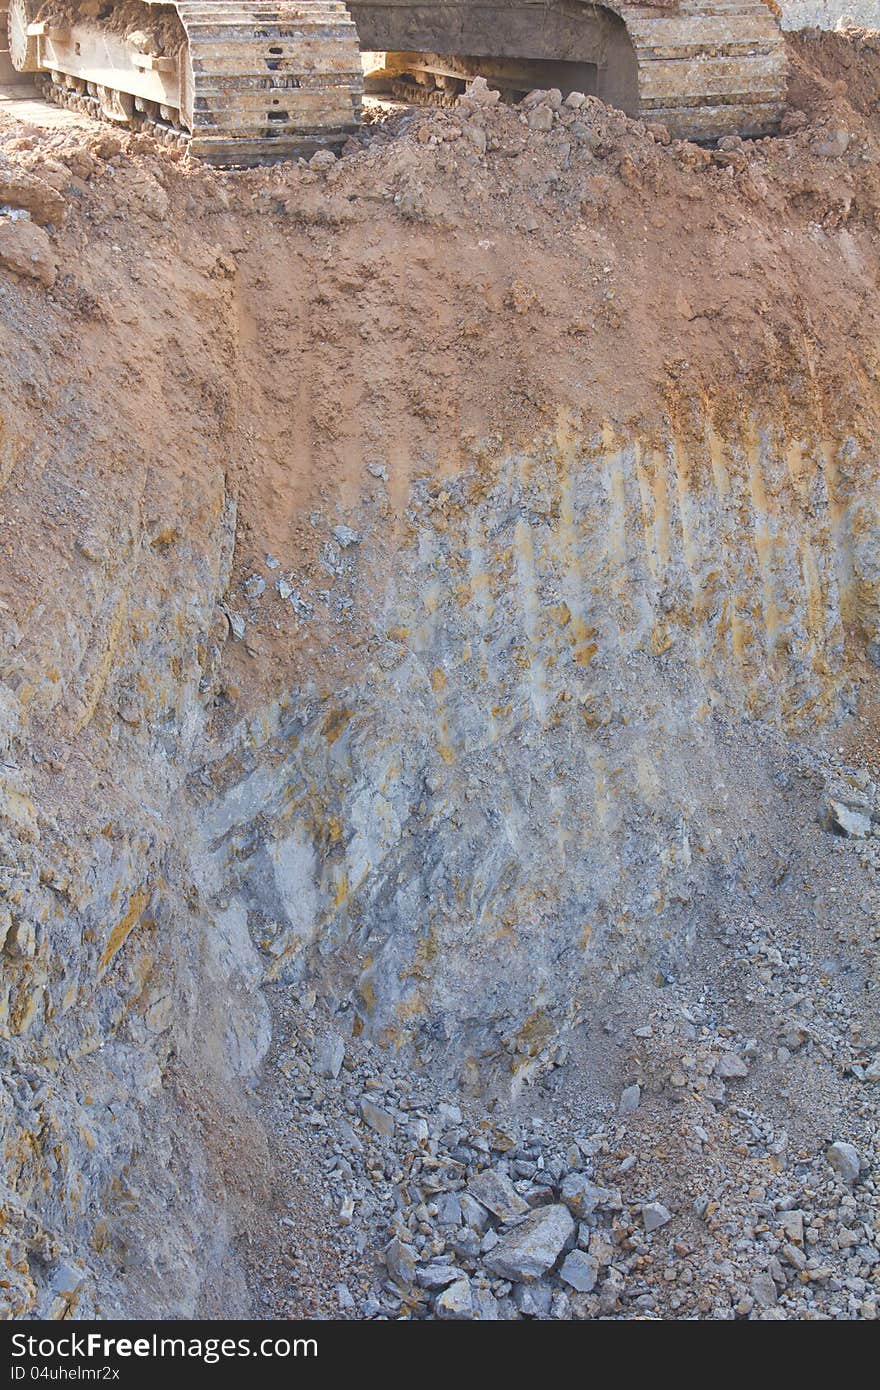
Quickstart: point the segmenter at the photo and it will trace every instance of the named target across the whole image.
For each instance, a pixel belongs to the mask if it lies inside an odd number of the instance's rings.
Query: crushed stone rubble
[[[563,1086],[550,1105],[530,1114],[531,1095],[491,1111],[438,1093],[400,1059],[362,1037],[347,1036],[308,991],[301,1001],[280,1001],[289,1041],[273,1059],[262,1086],[303,1163],[320,1172],[323,1208],[336,1228],[341,1262],[334,1293],[318,1316],[500,1320],[546,1318],[876,1319],[880,1290],[880,1143],[877,1036],[866,1048],[834,989],[815,987],[822,972],[796,939],[757,917],[728,932],[724,943],[740,976],[760,991],[760,1004],[779,1018],[778,1047],[769,1051],[720,1024],[707,1004],[671,1000],[629,1031],[640,1084],[633,1083],[591,1123],[580,1123]],[[783,1127],[741,1096],[756,1070],[775,1075],[793,1059],[830,1068],[854,1085],[856,1100],[840,1114],[841,1131],[810,1151],[799,1149]],[[302,1299],[311,1275],[304,1267],[297,1282],[274,1288],[275,1310]]]

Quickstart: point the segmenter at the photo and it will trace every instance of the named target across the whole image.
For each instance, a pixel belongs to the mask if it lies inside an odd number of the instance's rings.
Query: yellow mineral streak
[[[150,897],[149,889],[143,888],[135,891],[130,900],[128,908],[124,916],[111,930],[106,946],[99,963],[99,974],[103,974],[110,963],[122,947],[142,916]]]

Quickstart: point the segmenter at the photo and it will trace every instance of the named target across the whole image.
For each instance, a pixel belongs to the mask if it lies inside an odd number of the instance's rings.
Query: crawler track
[[[186,32],[192,79],[191,153],[216,164],[256,164],[337,143],[359,126],[362,77],[356,32],[344,4],[329,0],[274,4],[224,3],[219,0],[182,0],[175,7]]]
[[[677,7],[668,10],[623,4],[618,7],[635,50],[638,67],[639,116],[664,123],[675,136],[696,139],[714,139],[726,134],[761,135],[775,131],[782,113],[786,82],[784,42],[779,26],[762,0],[681,0]]]
[[[29,70],[45,81],[47,95],[58,103],[120,124],[149,129],[176,144],[186,144],[192,154],[214,164],[243,166],[267,163],[339,144],[360,125],[363,80],[356,30],[341,0],[281,0],[277,3],[258,3],[254,0],[182,0],[171,4],[146,1],[98,20],[84,15],[76,2],[36,22],[36,62]],[[10,4],[28,4],[30,0],[0,0],[0,10]],[[155,41],[159,20],[165,41]]]

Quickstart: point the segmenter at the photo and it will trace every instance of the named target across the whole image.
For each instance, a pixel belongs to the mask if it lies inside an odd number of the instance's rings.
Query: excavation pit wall
[[[336,556],[335,585],[363,606],[350,621],[373,638],[362,677],[324,694],[313,685],[290,692],[229,733],[191,784],[207,852],[203,894],[246,911],[268,956],[268,979],[312,981],[382,1044],[423,1048],[426,1062],[478,1087],[533,1066],[583,1008],[593,974],[673,962],[706,912],[713,885],[741,871],[756,800],[786,813],[770,772],[751,767],[765,731],[771,769],[775,736],[803,734],[839,716],[855,697],[856,670],[846,656],[847,636],[870,640],[877,588],[876,462],[852,438],[807,441],[747,422],[733,440],[712,428],[626,442],[610,427],[585,439],[569,418],[553,433],[438,484],[427,479],[413,491],[393,571],[380,588],[369,581],[375,535],[392,526],[382,481],[373,504],[358,512],[359,539]],[[279,602],[270,586],[258,604]]]
[[[41,278],[4,271],[0,283],[3,683],[3,1145],[9,1310],[18,1315],[207,1314],[250,1310],[236,1243],[277,1179],[247,1092],[270,1040],[264,988],[314,989],[350,1031],[406,1053],[468,1097],[509,1097],[536,1080],[618,977],[672,975],[737,893],[764,890],[755,834],[796,847],[812,834],[821,783],[793,751],[836,729],[870,687],[879,617],[876,190],[871,129],[847,109],[854,156],[831,161],[811,149],[833,120],[824,107],[808,126],[733,173],[592,109],[597,146],[579,154],[568,137],[523,135],[513,112],[486,117],[490,140],[440,138],[460,116],[420,116],[336,168],[222,176],[170,162],[142,142],[56,134],[6,149],[57,267]],[[66,201],[38,216],[34,178]]]

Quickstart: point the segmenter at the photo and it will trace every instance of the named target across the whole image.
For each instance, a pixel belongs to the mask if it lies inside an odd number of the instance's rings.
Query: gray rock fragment
[[[458,1280],[452,1284],[435,1300],[435,1314],[439,1319],[450,1320],[469,1320],[473,1318],[473,1304],[470,1280],[466,1277]]]
[[[444,1289],[454,1282],[466,1277],[466,1271],[456,1265],[439,1261],[416,1268],[415,1281],[418,1286],[431,1291],[436,1291]]]
[[[777,1292],[775,1284],[771,1276],[767,1273],[760,1273],[755,1275],[751,1282],[750,1291],[755,1303],[762,1308],[769,1308],[775,1306],[777,1302]]]
[[[588,1293],[592,1291],[597,1282],[599,1266],[595,1257],[578,1249],[569,1253],[564,1260],[559,1272],[560,1278],[577,1292]]]
[[[318,1041],[315,1050],[314,1070],[320,1076],[332,1079],[337,1079],[343,1063],[345,1054],[345,1044],[342,1038],[334,1034],[327,1034]]]
[[[519,1284],[514,1288],[513,1297],[514,1304],[522,1316],[530,1318],[544,1318],[550,1315],[552,1303],[552,1289],[544,1283]]]
[[[852,1186],[858,1179],[861,1168],[861,1163],[859,1153],[851,1143],[839,1141],[831,1144],[826,1152],[826,1159],[839,1178],[841,1182],[848,1186]]]
[[[472,1178],[467,1189],[469,1194],[503,1222],[526,1213],[529,1209],[527,1204],[516,1191],[508,1178],[495,1170],[487,1168]]]
[[[647,1203],[642,1206],[641,1214],[645,1231],[651,1233],[668,1223],[671,1219],[671,1213],[665,1206],[659,1203]]]
[[[525,1283],[534,1282],[554,1267],[560,1255],[575,1241],[575,1224],[567,1207],[558,1204],[541,1208],[533,1212],[501,1239],[498,1245],[485,1259],[486,1268],[502,1278]]]
[[[333,528],[332,535],[342,549],[347,549],[360,542],[361,538],[360,534],[346,525],[342,524]]]
[[[641,1089],[639,1085],[635,1084],[625,1088],[621,1095],[619,1105],[619,1113],[622,1115],[628,1115],[633,1113],[638,1110],[641,1099]]]
[[[364,1099],[360,1104],[362,1118],[367,1125],[377,1133],[384,1137],[390,1137],[395,1131],[395,1120],[393,1115],[389,1112]]]
[[[714,1067],[714,1075],[724,1080],[742,1079],[748,1076],[748,1064],[735,1052],[723,1052],[717,1060]]]
[[[572,1173],[567,1175],[563,1181],[560,1192],[562,1200],[572,1213],[580,1219],[588,1217],[598,1208],[606,1208],[612,1210],[620,1210],[622,1204],[619,1191],[601,1187],[591,1182],[584,1174]]]
[[[459,1194],[459,1204],[462,1221],[465,1225],[479,1234],[483,1234],[486,1230],[489,1219],[487,1210],[482,1203],[475,1199],[468,1191]]]
[[[820,819],[825,828],[845,837],[858,839],[867,838],[871,835],[872,823],[870,814],[865,810],[851,806],[842,801],[829,799],[824,805]]]
[[[393,1281],[402,1289],[408,1289],[414,1284],[416,1273],[417,1253],[414,1248],[395,1237],[389,1244],[385,1251],[385,1261],[388,1272]]]

